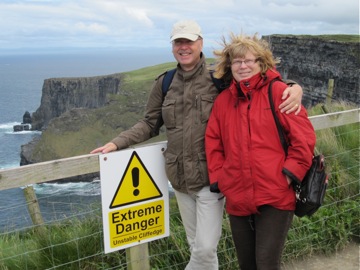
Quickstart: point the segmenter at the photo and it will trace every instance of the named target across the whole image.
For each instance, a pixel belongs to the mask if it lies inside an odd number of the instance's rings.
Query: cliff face
[[[32,130],[41,130],[47,127],[50,120],[59,116],[65,112],[75,108],[88,108],[92,109],[104,106],[107,102],[107,94],[116,94],[120,93],[121,77],[121,73],[105,76],[88,77],[78,78],[58,78],[46,79],[43,85],[42,92],[41,105],[32,115]]]
[[[349,42],[325,41],[315,37],[311,38],[298,36],[288,36],[272,35],[262,37],[270,43],[274,55],[281,58],[281,62],[278,68],[283,77],[297,81],[304,88],[303,106],[308,107],[325,101],[328,90],[328,83],[329,79],[334,79],[334,86],[332,99],[338,101],[342,100],[358,104],[360,104],[359,92],[360,60],[359,42]]]

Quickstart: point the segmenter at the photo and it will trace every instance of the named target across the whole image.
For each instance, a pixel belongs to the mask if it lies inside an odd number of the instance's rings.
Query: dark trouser
[[[281,256],[289,228],[290,228],[294,214],[293,211],[288,211],[280,210],[268,205],[264,205],[258,209],[260,213],[249,216],[229,216],[233,239],[235,244],[239,265],[241,270],[279,270]]]

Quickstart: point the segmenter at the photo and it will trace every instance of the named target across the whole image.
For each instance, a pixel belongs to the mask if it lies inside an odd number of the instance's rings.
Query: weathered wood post
[[[34,225],[37,225],[36,229],[39,234],[44,234],[44,236],[46,232],[46,228],[42,225],[44,224],[44,220],[43,220],[38,202],[34,189],[32,185],[26,187],[23,191],[24,191],[24,195],[27,202],[27,205],[30,216]]]
[[[325,104],[322,105],[322,110],[323,108],[324,113],[329,113],[328,107],[331,103],[333,93],[334,83],[334,79],[329,79],[328,84],[328,92],[327,92]]]
[[[127,269],[130,270],[150,270],[149,252],[148,247],[148,243],[146,243],[131,247],[126,249],[126,254],[128,266]]]
[[[332,99],[334,86],[334,79],[329,79],[328,84],[328,90],[326,100],[326,104],[327,106],[330,105]]]

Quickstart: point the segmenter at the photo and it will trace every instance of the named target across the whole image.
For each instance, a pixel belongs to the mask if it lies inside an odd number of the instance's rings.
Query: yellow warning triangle
[[[127,205],[152,199],[162,197],[162,193],[161,192],[144,165],[135,150],[132,154],[128,164],[114,196],[110,205],[110,208],[113,208]]]

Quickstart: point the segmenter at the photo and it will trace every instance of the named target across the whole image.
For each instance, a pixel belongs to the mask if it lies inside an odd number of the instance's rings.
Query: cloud
[[[147,14],[146,10],[144,10],[136,8],[127,8],[126,10],[129,15],[133,17],[140,22],[142,22],[146,25],[150,27],[153,26],[153,23],[149,18]]]
[[[98,23],[89,23],[79,22],[75,24],[76,33],[77,31],[82,32],[86,32],[94,34],[106,34],[110,32],[110,31],[106,25],[102,25]]]
[[[109,0],[17,0],[17,1],[0,1],[0,49],[21,48],[34,48],[45,47],[49,48],[84,47],[169,47],[169,35],[172,24],[181,19],[196,19],[202,27],[204,36],[212,44],[219,40],[221,35],[225,35],[231,31],[238,32],[243,31],[250,34],[257,32],[262,35],[279,34],[359,34],[359,0],[270,0],[254,0],[245,2],[238,0],[184,0],[180,2],[173,0],[160,0],[156,1],[140,0],[125,0],[121,1]]]

